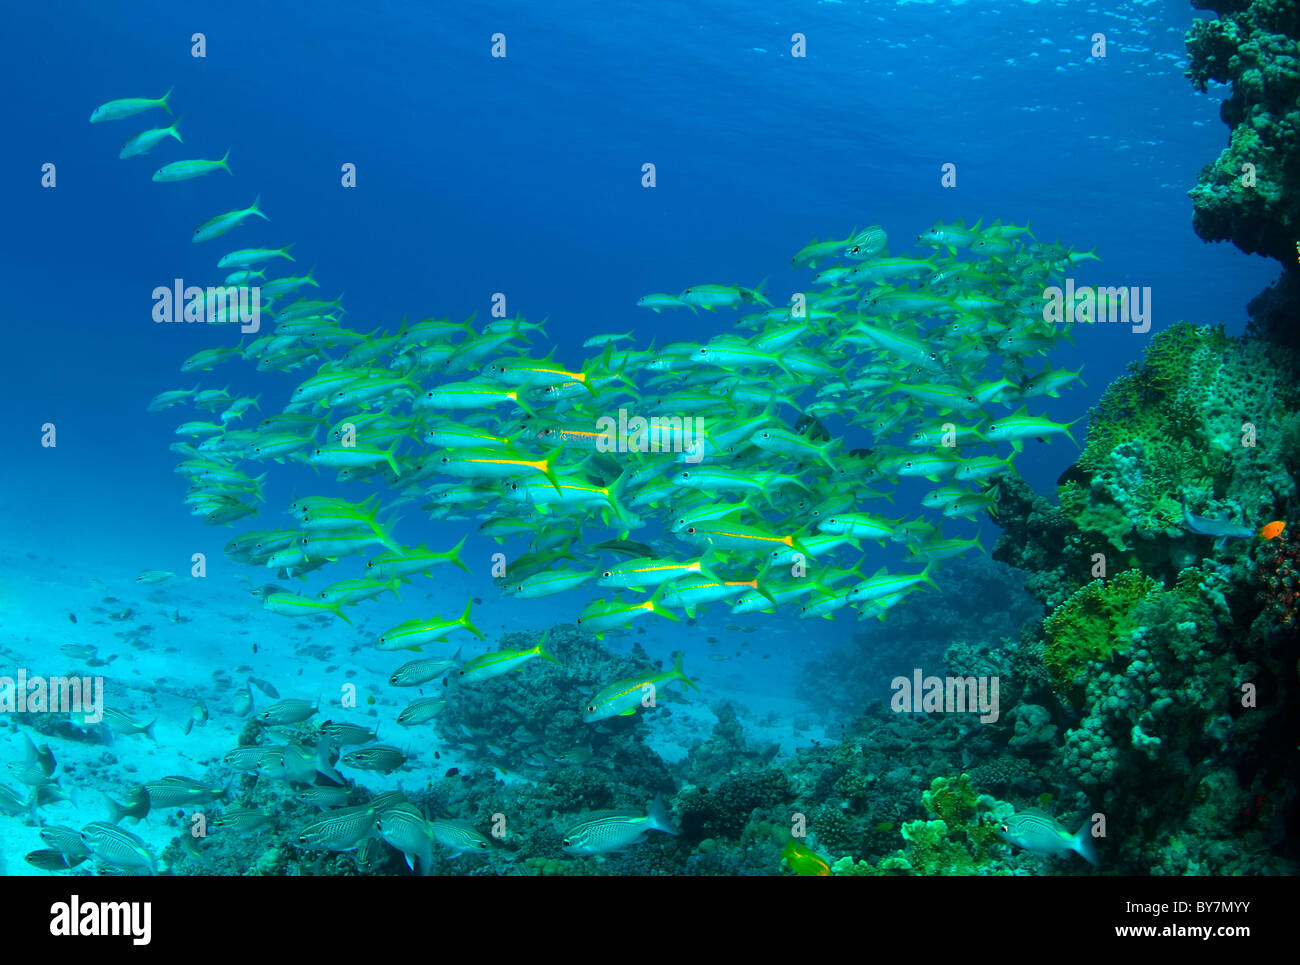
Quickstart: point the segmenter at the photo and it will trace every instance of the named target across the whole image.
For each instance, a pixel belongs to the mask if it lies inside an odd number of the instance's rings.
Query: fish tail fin
[[[159,100],[159,105],[168,111],[169,115],[174,114],[168,102],[168,100],[174,90],[174,84]]]
[[[341,604],[334,604],[328,608],[333,612],[348,625],[351,626],[352,622],[343,611]]]
[[[683,668],[683,651],[678,651],[675,658],[675,662],[671,672],[674,678],[698,692],[699,688],[685,674]]]
[[[270,221],[269,217],[264,214],[259,208],[260,202],[260,194],[256,196],[256,198],[251,207],[251,213],[255,214],[264,219]]]
[[[1091,834],[1091,821],[1086,821],[1074,836],[1073,841],[1073,850],[1085,859],[1094,867],[1098,867],[1100,863]]]
[[[545,648],[549,637],[550,629],[548,628],[543,634],[542,638],[538,645],[538,656],[553,663],[559,664],[561,662]]]
[[[157,722],[156,718],[142,728],[142,733],[154,741],[158,740],[154,729]]]
[[[613,351],[613,342],[607,342],[603,352],[595,359],[583,364],[581,375],[579,380],[595,399],[599,396],[591,383],[593,375],[598,372],[609,375]]]
[[[750,292],[755,302],[771,308],[771,303],[765,295],[764,290],[769,279],[765,278]]]
[[[831,451],[837,443],[836,439],[830,439],[823,445],[816,449],[821,459],[833,472],[838,471],[838,467],[831,458]]]
[[[517,389],[513,394],[515,404],[526,412],[528,416],[534,419],[538,419],[538,414],[531,404],[526,401],[522,389]]]
[[[395,553],[400,553],[404,547],[394,539],[388,529],[377,520],[378,510],[373,510],[363,511],[363,519],[375,535],[386,548]]]
[[[535,464],[546,477],[558,494],[563,498],[563,492],[558,477],[550,463],[549,459],[544,459]]]
[[[649,607],[650,611],[660,616],[675,622],[680,622],[680,618],[669,609],[661,605],[658,601],[658,597],[662,596],[663,587],[668,584],[662,584],[660,590],[649,602]]]
[[[401,470],[395,458],[396,451],[401,440],[393,443],[390,448],[384,451],[384,455],[387,463],[394,473],[395,476],[400,478],[401,474]]]
[[[648,825],[655,829],[675,836],[679,834],[679,830],[673,823],[665,800],[662,794],[658,793],[648,809]]]
[[[933,562],[928,562],[919,577],[921,581],[926,583],[931,587],[937,590],[939,588],[931,575],[931,570],[933,566]]]
[[[770,591],[761,580],[755,579],[755,590],[775,606],[778,605],[777,601]]]
[[[470,574],[470,569],[460,557],[460,552],[467,538],[467,534],[450,550],[445,554],[448,560],[466,572]]]
[[[632,524],[635,518],[629,511],[620,497],[620,493],[625,483],[629,470],[625,469],[613,485],[608,487],[608,500],[622,528],[620,535],[620,539],[627,539],[633,527]]]
[[[394,577],[389,583],[389,588],[397,600],[400,602],[400,595],[398,592],[398,588],[401,583],[401,579],[398,577]]]
[[[289,253],[289,249],[291,249],[295,243],[291,243],[285,246],[279,251],[287,260],[296,261]]]
[[[219,162],[220,166],[233,176],[233,172],[227,163],[231,148],[228,147],[225,153]]]
[[[486,639],[484,634],[471,622],[470,615],[473,599],[469,599],[460,617],[457,622],[466,629],[473,633],[481,639]]]

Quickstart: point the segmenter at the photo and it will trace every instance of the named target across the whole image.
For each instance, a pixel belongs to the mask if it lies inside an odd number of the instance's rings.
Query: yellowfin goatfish
[[[275,592],[267,595],[264,601],[264,608],[282,615],[299,617],[313,613],[331,612],[347,623],[352,623],[342,611],[341,605],[334,603],[328,603],[306,598],[285,592]]]
[[[291,261],[295,260],[289,253],[290,244],[280,249],[244,249],[229,253],[221,258],[218,263],[218,268],[248,268],[276,257],[282,257]]]
[[[469,621],[472,601],[467,601],[464,611],[458,619],[448,620],[437,617],[430,619],[412,619],[389,629],[380,635],[375,644],[376,649],[382,651],[391,651],[405,649],[418,650],[425,644],[439,640],[457,629],[464,629],[473,633],[481,639],[485,639],[484,634]]]
[[[123,159],[148,153],[156,145],[169,136],[182,143],[182,138],[176,130],[176,121],[170,127],[164,128],[147,130],[135,136],[123,144],[118,158]]]
[[[90,123],[96,123],[105,121],[118,120],[159,107],[164,108],[170,115],[171,109],[167,102],[173,90],[169,89],[161,98],[155,99],[133,98],[121,99],[108,102],[95,109],[89,119]]]
[[[654,706],[658,691],[672,681],[679,681],[695,690],[699,689],[684,673],[682,667],[682,656],[679,652],[673,668],[661,673],[650,673],[623,679],[604,688],[590,700],[584,710],[584,721],[590,723],[598,722],[614,716],[633,716],[639,706]]]
[[[558,664],[558,660],[545,650],[545,638],[534,647],[526,649],[500,651],[475,657],[462,666],[459,672],[460,680],[466,683],[480,682],[515,670],[537,657]]]
[[[260,194],[249,208],[232,211],[213,217],[194,231],[192,238],[192,242],[203,242],[220,236],[238,226],[249,217],[255,215],[269,221],[270,220],[259,208]]]
[[[227,163],[229,152],[229,148],[220,160],[215,161],[200,159],[178,161],[167,164],[154,173],[151,179],[155,182],[174,182],[191,179],[205,175],[217,170],[224,170],[229,174],[233,174]]]

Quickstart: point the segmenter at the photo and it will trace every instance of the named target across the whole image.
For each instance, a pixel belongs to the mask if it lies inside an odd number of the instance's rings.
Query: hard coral
[[[1131,632],[1139,626],[1134,617],[1134,610],[1143,599],[1161,585],[1136,570],[1129,570],[1108,581],[1099,579],[1083,587],[1049,616],[1044,623],[1046,638],[1044,660],[1052,687],[1057,695],[1077,704],[1083,695],[1077,679],[1089,662],[1109,660],[1112,655],[1127,648]]]

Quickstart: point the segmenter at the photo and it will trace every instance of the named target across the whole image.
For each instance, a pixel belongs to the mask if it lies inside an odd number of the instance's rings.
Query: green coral
[[[929,790],[922,792],[922,803],[933,813],[951,826],[966,824],[975,813],[978,797],[971,785],[968,775],[962,774],[957,780],[952,780],[942,777],[934,779]]]
[[[937,777],[922,795],[922,800],[932,818],[903,822],[900,831],[906,847],[882,858],[876,865],[846,857],[832,863],[832,874],[885,875],[962,875],[996,873],[995,848],[1000,844],[995,825],[989,818],[998,803],[989,797],[977,795],[966,773],[956,778]]]
[[[1134,552],[1147,572],[1167,579],[1202,555],[1207,541],[1186,529],[1184,509],[1199,515],[1257,518],[1289,493],[1293,485],[1286,466],[1295,462],[1297,389],[1287,370],[1292,361],[1285,351],[1225,335],[1221,327],[1198,327],[1182,322],[1155,336],[1142,361],[1131,365],[1127,374],[1113,382],[1092,412],[1087,440],[1076,468],[1058,490],[1062,514],[1079,528],[1093,552]]]
[[[1135,608],[1160,584],[1136,570],[1126,570],[1110,580],[1098,579],[1082,587],[1044,621],[1046,639],[1043,658],[1052,688],[1058,695],[1076,704],[1082,699],[1082,690],[1077,679],[1091,661],[1105,661],[1128,647],[1130,634],[1140,625],[1135,618]]]

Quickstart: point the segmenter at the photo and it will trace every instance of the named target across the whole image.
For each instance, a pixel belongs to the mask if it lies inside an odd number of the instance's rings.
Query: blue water
[[[1196,13],[1186,4],[954,3],[813,2],[357,4],[143,3],[8,4],[0,11],[4,210],[0,249],[3,326],[0,515],[9,552],[119,566],[122,579],[148,567],[185,571],[191,552],[208,552],[214,577],[231,586],[239,565],[221,558],[221,545],[246,526],[211,528],[188,515],[171,445],[178,412],[144,413],[154,393],[202,383],[281,401],[304,374],[261,375],[239,361],[198,377],[177,371],[193,351],[231,342],[232,330],[151,321],[154,287],[219,282],[215,258],[236,246],[295,244],[296,270],[314,266],[322,298],[344,293],[351,328],[395,330],[402,318],[487,316],[493,292],[506,293],[510,313],[542,320],[559,359],[580,364],[584,339],[598,332],[635,331],[638,347],[726,332],[735,313],[649,312],[634,306],[638,296],[709,281],[766,286],[776,304],[809,284],[810,272],[790,269],[790,256],[807,242],[878,223],[891,233],[891,254],[926,254],[907,240],[937,221],[1031,222],[1036,238],[1099,253],[1072,274],[1099,284],[1151,287],[1153,331],[1091,326],[1051,357],[1087,380],[1043,408],[1058,421],[1078,419],[1158,332],[1182,319],[1243,331],[1246,302],[1276,276],[1273,263],[1195,237],[1187,191],[1227,142],[1217,86],[1202,96],[1186,80],[1182,37]],[[88,125],[90,110],[113,97],[159,96],[170,86],[185,146],[168,143],[146,158],[117,160],[120,142],[162,115]],[[1028,449],[1016,468],[1037,491],[1048,492],[1079,450],[1061,439]],[[271,220],[204,245],[188,236],[212,214],[249,204],[257,195]],[[155,185],[148,175],[167,160],[220,156],[228,146],[234,175]],[[495,620],[515,625],[571,622],[583,599],[565,594]],[[471,525],[411,520],[403,539],[445,548]],[[313,484],[310,469],[272,467],[274,504]],[[467,591],[487,598],[491,581],[481,572],[447,590],[442,613],[457,613]],[[746,664],[744,686],[759,689],[789,668],[788,652],[779,671]],[[848,617],[817,628],[825,647],[846,639],[856,625]],[[1090,59],[1088,36],[1106,34],[1107,57]],[[474,536],[467,549],[480,562],[496,546]],[[57,426],[57,449],[39,446],[42,424]],[[342,164],[356,164],[358,187],[340,187]],[[41,164],[57,166],[57,188],[41,187]],[[189,55],[194,32],[206,35],[207,58]],[[506,35],[507,58],[489,56],[494,33]],[[942,164],[956,164],[957,187],[940,186]],[[793,33],[807,35],[807,57],[791,57]],[[657,167],[656,187],[640,185],[645,162]]]

